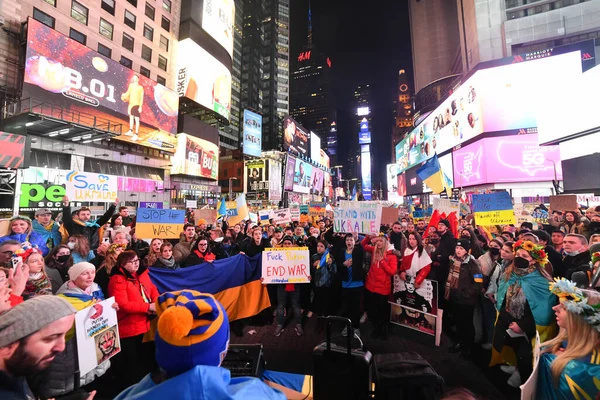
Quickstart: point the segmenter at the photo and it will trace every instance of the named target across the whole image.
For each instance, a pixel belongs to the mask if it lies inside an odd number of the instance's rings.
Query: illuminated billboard
[[[171,169],[171,175],[181,174],[201,177],[216,180],[218,176],[218,146],[211,142],[183,133],[177,134],[177,150],[172,160],[173,165]]]
[[[360,123],[359,140],[359,144],[370,144],[371,142],[371,133],[369,130],[369,124],[367,119],[365,118],[364,117]]]
[[[252,192],[265,191],[269,189],[269,186],[266,171],[266,162],[263,158],[259,160],[254,160],[246,162],[245,166],[247,171],[246,182],[246,193]]]
[[[228,119],[229,119],[231,106],[231,74],[229,70],[215,58],[189,38],[179,42],[179,47],[177,61],[177,91],[180,97],[186,97]]]
[[[313,132],[311,130],[310,138],[311,136],[310,147],[311,151],[310,154],[310,158],[314,161],[320,163],[321,157],[321,141],[320,137]]]
[[[369,151],[369,145],[363,145],[361,151],[361,169],[362,189],[362,193],[365,200],[371,200],[371,189],[372,191],[371,182],[371,154]]]
[[[233,57],[233,26],[235,18],[235,5],[233,0],[204,0],[203,6],[202,23],[202,29],[217,41],[222,47],[226,49],[230,56]]]
[[[312,189],[318,192],[322,192],[323,191],[324,181],[324,171],[316,167],[313,167],[312,169],[310,185]]]
[[[296,160],[295,165],[295,169],[293,181],[293,191],[299,193],[308,193],[310,192],[312,172],[312,165],[300,160]]]
[[[365,116],[370,114],[370,109],[367,105],[366,107],[361,107],[357,108],[357,116]]]
[[[123,125],[122,134],[117,139],[169,151],[174,151],[176,137],[168,135],[177,131],[178,101],[177,93],[155,82],[71,39],[29,17],[24,79],[24,96],[42,100],[54,106],[54,114],[59,110],[66,115],[81,115],[82,120],[91,116],[104,120]],[[52,111],[50,106],[42,109]]]
[[[243,153],[251,156],[260,157],[262,149],[262,116],[248,110],[244,110],[243,119]]]
[[[284,181],[284,190],[288,191],[292,191],[293,190],[294,182],[295,170],[296,160],[295,158],[288,155],[286,163],[286,167]]]
[[[327,169],[330,169],[330,158],[327,154],[323,149],[320,149],[320,160],[316,161],[318,162]]]
[[[288,116],[284,120],[284,151],[290,151],[293,153],[307,157],[310,157],[309,150],[310,152],[310,132],[292,118]]]
[[[555,172],[558,180],[562,179],[561,159],[559,146],[539,146],[536,134],[485,138],[453,152],[454,176],[454,182],[457,187],[473,186],[489,183],[518,182],[528,182],[551,181],[555,179]]]
[[[387,164],[386,168],[387,180],[387,201],[400,201],[401,197],[398,192],[398,171],[397,164]]]

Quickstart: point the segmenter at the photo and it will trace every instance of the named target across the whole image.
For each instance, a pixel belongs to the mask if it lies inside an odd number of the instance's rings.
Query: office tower
[[[393,102],[393,109],[394,127],[392,130],[392,143],[391,152],[393,161],[395,156],[395,145],[413,128],[413,111],[412,98],[409,80],[405,70],[399,70],[398,79],[397,95]]]

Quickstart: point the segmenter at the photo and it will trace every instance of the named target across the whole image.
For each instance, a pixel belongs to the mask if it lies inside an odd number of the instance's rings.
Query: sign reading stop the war
[[[288,248],[273,248],[265,249],[262,253],[262,272],[261,283],[266,284],[310,283],[310,257],[308,247],[290,247]]]

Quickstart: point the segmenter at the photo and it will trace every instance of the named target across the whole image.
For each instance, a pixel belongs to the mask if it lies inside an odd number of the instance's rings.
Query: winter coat
[[[161,261],[160,256],[151,267],[154,268],[158,268],[171,269],[173,270],[178,269],[181,267],[180,266],[176,261],[173,266],[168,266]]]
[[[11,234],[6,236],[0,237],[0,244],[6,241],[11,240],[15,240],[20,242],[21,244],[27,242],[38,248],[39,251],[41,251],[43,256],[45,256],[49,253],[49,249],[46,244],[46,240],[39,234],[35,231],[31,231],[29,234],[25,233],[21,234]]]
[[[311,266],[310,266],[312,281],[315,287],[319,288],[323,287],[327,288],[330,287],[333,282],[335,276],[337,272],[337,268],[334,259],[328,251],[328,250],[323,254],[314,254],[311,258]],[[328,264],[326,260],[328,256],[332,260],[331,264]],[[318,268],[314,266],[315,261],[320,263]],[[322,260],[324,255],[326,255],[326,259]]]
[[[371,292],[386,296],[391,293],[392,276],[397,272],[398,259],[394,253],[394,246],[389,244],[384,254],[384,258],[378,262],[375,262],[375,257],[374,255],[375,247],[369,244],[369,238],[365,237],[361,243],[366,253],[371,253],[371,266],[367,275],[365,285],[366,289]]]
[[[589,268],[589,264],[591,260],[591,256],[589,251],[585,251],[575,256],[564,256],[563,262],[565,269],[565,278],[571,281],[573,273],[581,271],[587,271]]]
[[[473,256],[467,255],[461,264],[458,284],[457,288],[452,288],[450,291],[450,301],[456,304],[469,305],[474,305],[477,301],[482,288],[483,278],[479,264]],[[451,264],[450,269],[453,268]]]
[[[244,241],[240,243],[240,251],[245,253],[248,257],[252,257],[262,252],[266,248],[270,248],[272,243],[267,239],[262,239],[258,246],[252,237],[248,240]]]
[[[119,329],[119,333],[121,338],[131,337],[146,333],[150,327],[150,320],[148,312],[151,303],[155,302],[159,294],[156,286],[152,283],[147,269],[141,266],[135,276],[131,274],[123,268],[113,268],[109,283],[109,296],[114,296],[119,308],[117,314]],[[145,291],[148,302],[146,302],[142,296],[142,286]]]
[[[46,227],[42,226],[35,218],[32,222],[32,227],[35,232],[39,234],[47,245],[48,248],[51,249],[61,244],[62,242],[62,236],[59,230],[60,225],[54,221],[50,221],[49,225]]]
[[[193,250],[190,254],[185,260],[180,267],[189,267],[216,260],[216,255],[208,250],[206,254],[202,255],[199,250]]]
[[[228,245],[222,242],[218,243],[214,243],[213,248],[212,246],[212,251],[215,255],[217,260],[223,259],[239,254],[239,248],[237,244],[236,244],[232,239]]]
[[[180,239],[179,243],[176,244],[173,249],[173,255],[176,262],[182,265],[183,263],[191,253],[191,249],[195,241],[193,240],[188,243],[183,235]]]
[[[96,249],[99,245],[99,236],[98,229],[109,221],[115,211],[115,206],[113,203],[104,214],[94,222],[85,223],[81,221],[72,219],[70,206],[63,206],[63,224],[70,236],[77,234],[80,234],[86,237],[89,241],[90,249]]]
[[[363,266],[364,254],[364,248],[359,244],[355,244],[352,254],[352,265],[351,269],[346,267],[343,263],[345,262],[345,257],[346,247],[344,242],[343,247],[339,246],[334,246],[333,251],[334,257],[337,267],[337,272],[339,277],[342,282],[346,282],[350,281],[355,282],[364,282],[365,278],[365,270]]]

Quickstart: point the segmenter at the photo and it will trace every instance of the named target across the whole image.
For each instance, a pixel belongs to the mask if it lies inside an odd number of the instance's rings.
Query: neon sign
[[[304,51],[306,52],[301,52],[299,56],[298,55],[298,60],[299,62],[309,60],[311,56],[311,51]]]

